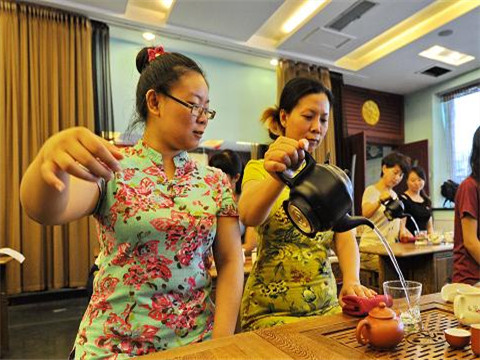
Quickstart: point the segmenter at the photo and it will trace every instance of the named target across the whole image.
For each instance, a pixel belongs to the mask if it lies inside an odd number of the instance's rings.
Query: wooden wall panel
[[[404,143],[404,99],[402,95],[398,95],[350,86],[345,85],[343,89],[343,96],[342,100],[343,106],[343,115],[347,130],[347,137],[365,131],[367,142],[376,144],[391,145],[399,145]],[[367,100],[372,100],[376,102],[380,111],[380,121],[374,126],[368,124],[363,120],[361,112],[363,103]]]

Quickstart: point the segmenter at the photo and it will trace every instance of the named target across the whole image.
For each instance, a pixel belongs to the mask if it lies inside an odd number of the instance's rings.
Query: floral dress
[[[240,313],[242,330],[253,330],[301,320],[305,316],[332,314],[341,312],[337,298],[336,282],[328,256],[328,251],[332,244],[333,238],[333,231],[318,233],[315,238],[310,238],[300,233],[289,220],[283,209],[282,204],[289,196],[289,189],[285,188],[273,206],[267,220],[256,229],[259,236],[258,241],[258,255],[245,286]],[[262,180],[270,175],[263,169],[263,160],[253,160],[248,163],[244,173],[243,183],[252,180]]]
[[[150,148],[141,140],[133,147],[124,149],[125,159],[121,160],[122,172],[116,173],[113,180],[107,183],[94,214],[98,222],[100,253],[97,261],[99,269],[94,281],[93,295],[81,322],[75,344],[75,357],[82,359],[119,359],[167,349],[210,338],[213,326],[214,305],[211,299],[211,289],[212,281],[207,268],[208,257],[216,232],[217,216],[237,216],[237,210],[227,178],[220,170],[200,165],[189,158],[185,151],[173,158],[176,168],[173,180],[168,180],[163,166],[161,154]]]

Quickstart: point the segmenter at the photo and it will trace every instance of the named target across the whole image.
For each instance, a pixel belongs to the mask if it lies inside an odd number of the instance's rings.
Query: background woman
[[[400,200],[404,203],[405,212],[413,216],[418,226],[420,231],[427,231],[428,235],[433,234],[433,225],[432,216],[431,201],[424,190],[426,176],[423,168],[417,166],[411,168],[407,176],[407,189],[404,193],[400,195]],[[415,235],[416,228],[411,219],[409,217],[401,219],[400,237],[406,237],[410,238]]]
[[[335,248],[343,275],[343,286],[339,296],[348,295],[373,296],[374,292],[362,286],[359,281],[359,257],[357,245],[352,231],[341,233],[326,232],[318,233],[314,239],[301,234],[288,219],[281,205],[289,196],[289,189],[276,177],[277,172],[298,168],[305,156],[304,151],[312,152],[322,141],[328,128],[328,121],[332,98],[331,92],[319,82],[304,78],[295,78],[286,84],[281,95],[279,107],[266,109],[261,120],[267,125],[271,137],[275,140],[270,146],[263,160],[251,160],[246,166],[239,206],[241,220],[248,226],[256,226],[259,244],[257,261],[254,265],[245,287],[241,309],[241,321],[242,329],[247,330],[262,328],[295,321],[307,316],[333,314],[341,311],[337,297],[336,281],[333,275],[328,255],[329,249]]]
[[[472,285],[480,286],[480,189],[480,127],[478,127],[474,134],[471,154],[470,159],[471,172],[470,176],[461,183],[457,191],[455,199],[454,238],[454,259],[453,282],[466,283]]]
[[[362,215],[370,219],[384,236],[389,243],[394,243],[399,236],[400,224],[400,219],[388,220],[384,213],[385,209],[383,202],[389,199],[397,199],[398,197],[393,188],[398,185],[409,168],[409,161],[407,157],[398,152],[394,152],[387,155],[382,159],[381,168],[381,176],[378,182],[367,187],[364,192],[362,199]],[[364,227],[360,243],[360,251],[364,246],[381,244],[380,240],[371,228]],[[378,255],[374,255],[361,253],[361,268],[364,269],[378,271]]]
[[[137,120],[145,126],[143,137],[135,146],[121,151],[84,128],[66,129],[48,139],[24,176],[21,186],[21,198],[24,208],[31,217],[44,224],[62,224],[93,213],[98,222],[100,250],[97,262],[99,269],[94,281],[93,293],[81,323],[72,355],[81,359],[124,358],[233,334],[240,300],[243,278],[240,242],[236,205],[227,178],[222,172],[201,165],[190,159],[186,151],[197,147],[209,121],[216,113],[209,108],[209,90],[203,72],[193,60],[178,53],[166,53],[160,48],[142,48],[135,62],[140,73],[136,97]],[[210,296],[212,281],[205,267],[205,258],[212,245],[218,270],[216,311]]]
[[[209,161],[209,165],[220,169],[226,174],[229,180],[237,202],[241,193],[241,183],[244,168],[243,163],[239,155],[231,149],[226,149],[222,151],[214,154]],[[257,247],[257,237],[255,229],[252,227],[245,227],[242,222],[239,222],[242,239],[242,247],[245,251],[245,255],[250,255],[253,249]]]

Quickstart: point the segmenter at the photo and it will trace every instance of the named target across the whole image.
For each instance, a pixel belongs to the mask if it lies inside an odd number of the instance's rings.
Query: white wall
[[[262,112],[266,107],[274,105],[276,100],[276,78],[275,67],[271,70],[245,65],[231,61],[189,53],[189,52],[177,47],[174,51],[181,52],[197,61],[206,73],[210,88],[210,106],[218,112],[216,118],[210,122],[203,140],[212,139],[222,139],[233,142],[238,141],[263,143],[268,142],[268,134],[259,121]],[[115,131],[124,132],[133,116],[135,109],[135,90],[139,75],[135,67],[135,59],[138,52],[144,45],[114,38],[110,38],[110,55]]]
[[[428,139],[429,145],[430,189],[434,207],[442,207],[443,201],[444,200],[440,193],[440,186],[448,177],[445,164],[445,137],[449,134],[445,134],[443,130],[439,97],[436,95],[480,79],[480,68],[466,74],[440,84],[409,95],[405,96],[405,143]]]

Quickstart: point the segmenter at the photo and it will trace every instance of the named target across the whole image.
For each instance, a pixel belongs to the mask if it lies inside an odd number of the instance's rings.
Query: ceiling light
[[[153,33],[149,32],[144,32],[142,36],[143,36],[143,38],[147,41],[153,41],[155,39],[155,35]]]
[[[420,56],[439,61],[446,63],[451,65],[458,66],[474,59],[476,59],[472,56],[448,49],[438,45],[436,45],[418,54],[421,55]]]
[[[357,71],[377,61],[391,53],[431,32],[463,15],[468,12],[480,6],[480,1],[451,1],[437,0],[413,15],[389,29],[360,47],[336,61],[334,65],[348,70]]]
[[[282,26],[282,31],[285,33],[290,33],[295,29],[304,21],[310,16],[315,13],[315,12],[326,0],[306,0],[293,14]]]
[[[279,62],[277,61],[279,60],[274,58],[270,60],[270,64],[273,66],[277,66]]]
[[[165,9],[170,9],[171,5],[172,7],[173,1],[174,0],[160,0],[160,2]]]

